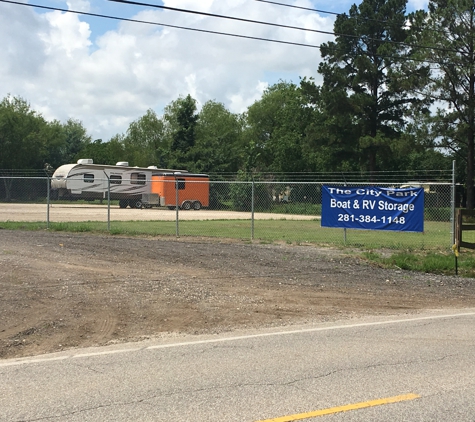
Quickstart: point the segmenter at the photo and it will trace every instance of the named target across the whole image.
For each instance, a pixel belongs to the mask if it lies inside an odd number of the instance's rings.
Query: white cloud
[[[68,7],[68,10],[72,10],[86,12],[90,12],[91,8],[90,2],[86,0],[70,0],[66,2]]]
[[[110,139],[114,134],[125,132],[130,122],[143,115],[148,108],[154,108],[160,115],[164,106],[180,96],[191,95],[201,104],[209,100],[222,101],[232,112],[241,112],[260,97],[267,84],[275,82],[266,80],[266,75],[297,82],[299,76],[315,76],[320,58],[318,49],[279,44],[121,21],[114,30],[97,35],[89,24],[80,15],[57,12],[37,14],[31,8],[3,3],[0,7],[0,35],[6,48],[0,49],[0,99],[9,94],[22,96],[47,118],[64,121],[70,117],[81,120],[94,138]],[[252,24],[155,9],[141,11],[133,18],[182,26],[316,45],[326,41],[329,37],[321,34]],[[333,17],[322,17],[313,12],[279,7],[250,0],[199,0],[200,11],[328,31],[333,27]],[[164,5],[196,10],[197,2],[193,0],[166,0]],[[90,10],[90,1],[70,0],[66,3],[71,10]],[[312,7],[309,1],[298,1],[299,5]]]

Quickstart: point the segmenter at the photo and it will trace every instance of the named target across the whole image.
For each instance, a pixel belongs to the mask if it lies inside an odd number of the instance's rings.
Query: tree
[[[11,191],[13,180],[10,176],[13,170],[26,169],[43,169],[52,150],[61,146],[60,126],[56,123],[48,124],[41,115],[32,109],[28,102],[20,97],[7,96],[0,103],[0,168],[6,194],[6,200],[11,201]]]
[[[122,141],[125,153],[124,159],[137,166],[145,167],[151,165],[156,165],[163,168],[167,165],[168,146],[166,142],[164,131],[164,124],[162,120],[158,118],[156,114],[153,110],[149,109],[146,114],[130,124],[126,134]]]
[[[181,167],[190,170],[194,165],[192,157],[190,155],[190,151],[195,144],[195,132],[198,118],[196,102],[189,94],[184,98],[179,98],[165,108],[164,120],[168,123],[167,128],[169,133],[170,143],[170,158],[169,165],[176,167]]]
[[[76,162],[80,158],[80,154],[85,145],[91,142],[91,138],[88,134],[81,121],[70,118],[66,123],[62,125],[62,128],[64,136],[64,146],[61,152],[61,161],[55,164],[58,166],[63,164]]]
[[[43,167],[44,149],[42,146],[43,134],[46,129],[47,124],[43,117],[31,108],[28,102],[20,97],[14,97],[8,96],[0,102],[0,169],[25,169],[34,168],[38,169]]]
[[[308,171],[309,166],[302,152],[302,147],[305,137],[306,128],[311,119],[312,109],[307,108],[298,86],[292,83],[281,81],[267,89],[261,98],[249,107],[245,116],[246,124],[245,138],[247,143],[254,142],[259,151],[259,158],[256,163],[261,171],[282,172],[286,173]]]
[[[421,99],[411,95],[402,81],[403,70],[408,48],[403,42],[407,37],[406,22],[406,0],[363,0],[359,6],[353,5],[348,14],[338,15],[333,29],[337,36],[335,42],[329,42],[321,46],[321,53],[324,61],[319,65],[319,72],[325,77],[321,93],[327,116],[336,116],[336,120],[343,120],[346,127],[345,132],[352,135],[351,139],[340,139],[339,145],[350,142],[354,145],[343,150],[353,150],[359,157],[361,168],[373,172],[381,168],[389,168],[394,154],[394,145],[403,140],[402,136],[411,105],[420,103]],[[412,71],[424,76],[426,70],[422,66]],[[338,131],[331,135],[338,138]],[[418,80],[414,74],[413,79]]]
[[[242,120],[239,116],[228,111],[223,104],[213,101],[208,101],[203,106],[199,113],[195,132],[196,136],[195,145],[193,149],[193,154],[195,161],[195,166],[194,171],[208,173],[218,173],[237,172],[240,164],[240,156],[239,152],[242,145]]]
[[[81,151],[81,155],[83,155],[83,158],[92,158],[94,163],[107,164],[113,165],[118,161],[111,147],[116,144],[112,142],[103,142],[102,139],[95,139],[97,140],[86,142],[86,143]]]
[[[411,26],[420,30],[415,30],[413,34],[413,41],[420,46],[419,50],[414,54],[416,59],[429,61],[433,70],[430,81],[424,92],[426,96],[436,102],[438,106],[436,113],[431,122],[432,135],[441,149],[451,151],[464,162],[466,170],[467,208],[473,209],[475,204],[474,191],[475,117],[475,3],[471,0],[430,0],[428,12],[419,11],[411,16]]]

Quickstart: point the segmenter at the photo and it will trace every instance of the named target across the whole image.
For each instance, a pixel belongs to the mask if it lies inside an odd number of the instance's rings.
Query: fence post
[[[255,183],[256,182],[252,181],[251,198],[251,240],[254,240],[254,203],[255,187]]]
[[[175,178],[175,187],[176,199],[175,197],[176,205],[176,237],[179,237],[179,195],[178,193],[179,189],[178,183],[179,183],[177,178]]]
[[[104,171],[103,171],[107,179],[108,185],[107,194],[108,204],[107,211],[108,209],[107,216],[107,223],[108,231],[110,231],[110,180],[106,172]]]
[[[46,175],[47,187],[47,218],[46,216],[47,222],[47,229],[49,229],[50,217],[49,218],[50,206],[50,179],[48,174]]]
[[[456,220],[455,216],[456,200],[456,188],[455,175],[456,165],[455,160],[453,160],[452,165],[452,176],[451,197],[451,230],[452,230],[451,234],[451,238],[452,244],[453,246],[455,243],[455,228]]]

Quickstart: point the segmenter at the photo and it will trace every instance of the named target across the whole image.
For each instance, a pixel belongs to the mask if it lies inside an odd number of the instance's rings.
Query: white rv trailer
[[[92,159],[79,159],[76,164],[65,164],[56,169],[51,180],[51,189],[57,193],[58,199],[85,199],[89,200],[100,199],[107,199],[108,190],[110,185],[110,199],[119,200],[119,205],[122,209],[127,207],[142,208],[142,195],[150,194],[150,183],[152,175],[160,175],[165,173],[178,175],[182,173],[188,174],[187,170],[160,169],[155,166],[143,167],[130,167],[127,162],[119,162],[115,165],[106,165],[94,164]]]

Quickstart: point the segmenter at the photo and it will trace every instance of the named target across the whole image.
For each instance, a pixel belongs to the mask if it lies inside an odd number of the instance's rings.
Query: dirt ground
[[[146,238],[71,234],[43,231],[12,231],[2,229],[0,236],[0,358],[20,357],[86,346],[101,345],[180,333],[218,333],[246,328],[273,327],[350,318],[365,315],[413,313],[423,309],[475,307],[475,280],[376,268],[347,252],[314,246],[268,245],[200,239]]]

